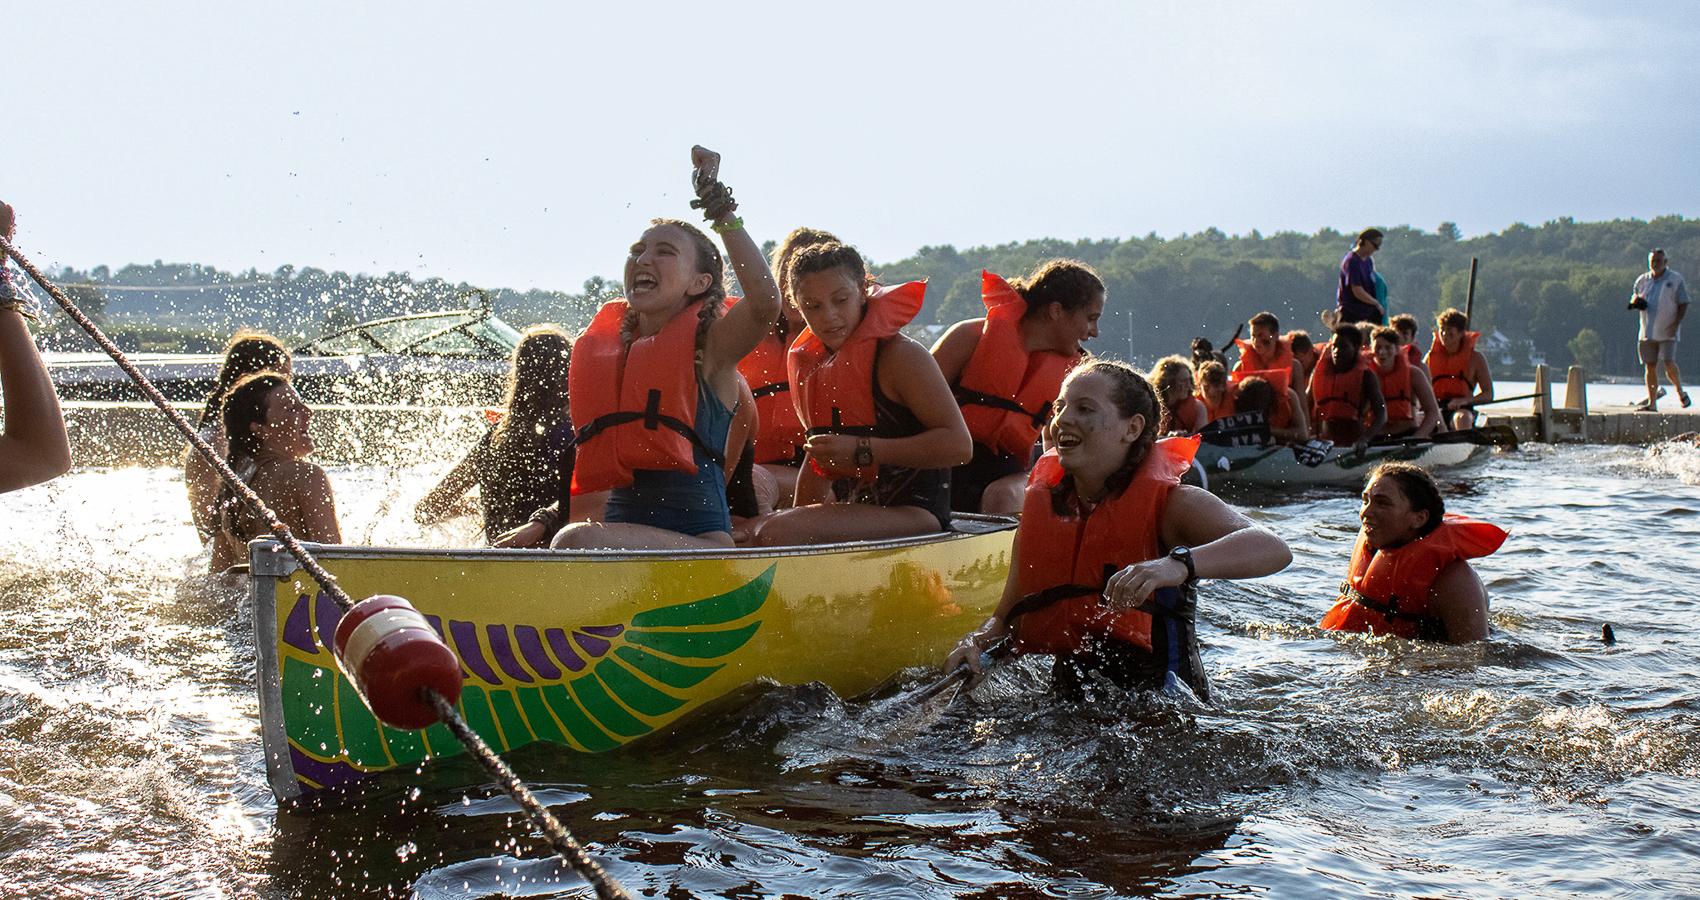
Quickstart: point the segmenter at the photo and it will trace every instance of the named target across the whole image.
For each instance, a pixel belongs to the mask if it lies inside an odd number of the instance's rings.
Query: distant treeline
[[[1356,231],[1228,235],[1213,228],[1191,235],[1072,241],[1044,239],[991,247],[925,247],[907,259],[873,263],[873,270],[888,282],[930,277],[931,288],[917,325],[941,325],[980,314],[978,271],[985,267],[1004,275],[1022,274],[1044,259],[1063,255],[1087,261],[1103,275],[1111,296],[1094,349],[1143,362],[1184,349],[1195,335],[1222,342],[1238,323],[1261,309],[1273,311],[1287,328],[1322,329],[1316,314],[1333,305],[1338,266]],[[1440,308],[1464,306],[1469,259],[1479,257],[1474,327],[1498,330],[1559,366],[1576,362],[1601,373],[1633,373],[1635,316],[1623,307],[1650,248],[1665,247],[1674,268],[1700,277],[1700,221],[1671,216],[1654,219],[1580,223],[1568,218],[1465,239],[1451,222],[1431,232],[1405,226],[1389,227],[1375,266],[1389,283],[1392,311],[1416,313],[1426,326]],[[54,272],[133,344],[155,349],[193,349],[216,344],[235,327],[252,325],[297,339],[370,318],[470,304],[473,285],[395,273],[376,277],[285,266],[269,273],[157,262],[153,264]],[[488,289],[497,313],[517,326],[545,320],[581,326],[600,302],[618,293],[619,283],[595,276],[577,292]],[[1700,359],[1690,345],[1680,351],[1685,365]],[[55,343],[82,348],[73,336],[62,335]]]

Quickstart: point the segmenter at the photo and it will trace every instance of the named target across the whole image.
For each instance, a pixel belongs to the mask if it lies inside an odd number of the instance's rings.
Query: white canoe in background
[[[1284,445],[1265,447],[1226,447],[1203,443],[1198,451],[1195,470],[1203,473],[1204,487],[1215,490],[1228,485],[1268,487],[1359,484],[1376,465],[1389,460],[1409,461],[1430,470],[1461,465],[1486,456],[1492,448],[1472,443],[1428,443],[1370,448],[1361,455],[1350,447],[1337,447],[1329,451],[1320,464],[1311,467],[1299,461],[1292,448]]]

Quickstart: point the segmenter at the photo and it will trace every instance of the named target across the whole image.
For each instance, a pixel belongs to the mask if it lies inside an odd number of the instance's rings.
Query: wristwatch
[[[871,446],[871,439],[867,437],[860,437],[857,443],[852,462],[858,467],[866,467],[873,465],[873,452]]]
[[[1191,550],[1185,546],[1176,546],[1169,552],[1168,557],[1181,562],[1187,570],[1186,584],[1197,580],[1196,569]]]

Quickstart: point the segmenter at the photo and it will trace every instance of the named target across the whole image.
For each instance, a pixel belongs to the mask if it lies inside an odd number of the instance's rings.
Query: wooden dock
[[[1543,365],[1536,369],[1534,408],[1532,413],[1508,414],[1486,414],[1484,424],[1510,426],[1522,441],[1552,443],[1643,444],[1668,440],[1684,434],[1700,432],[1700,404],[1686,409],[1678,407],[1675,396],[1668,396],[1658,412],[1645,412],[1619,406],[1591,408],[1588,401],[1585,373],[1580,367],[1571,366],[1568,370],[1562,405],[1555,405],[1550,368]]]

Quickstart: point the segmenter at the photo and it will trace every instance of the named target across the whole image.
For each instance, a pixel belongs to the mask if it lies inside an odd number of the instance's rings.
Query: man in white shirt
[[[1649,271],[1637,277],[1629,307],[1639,312],[1639,357],[1644,366],[1648,399],[1635,407],[1640,410],[1656,411],[1658,384],[1658,364],[1663,363],[1665,373],[1682,407],[1690,407],[1690,398],[1682,389],[1679,369],[1675,360],[1675,349],[1689,300],[1685,282],[1681,274],[1667,267],[1666,254],[1662,249],[1653,249],[1649,255]]]

